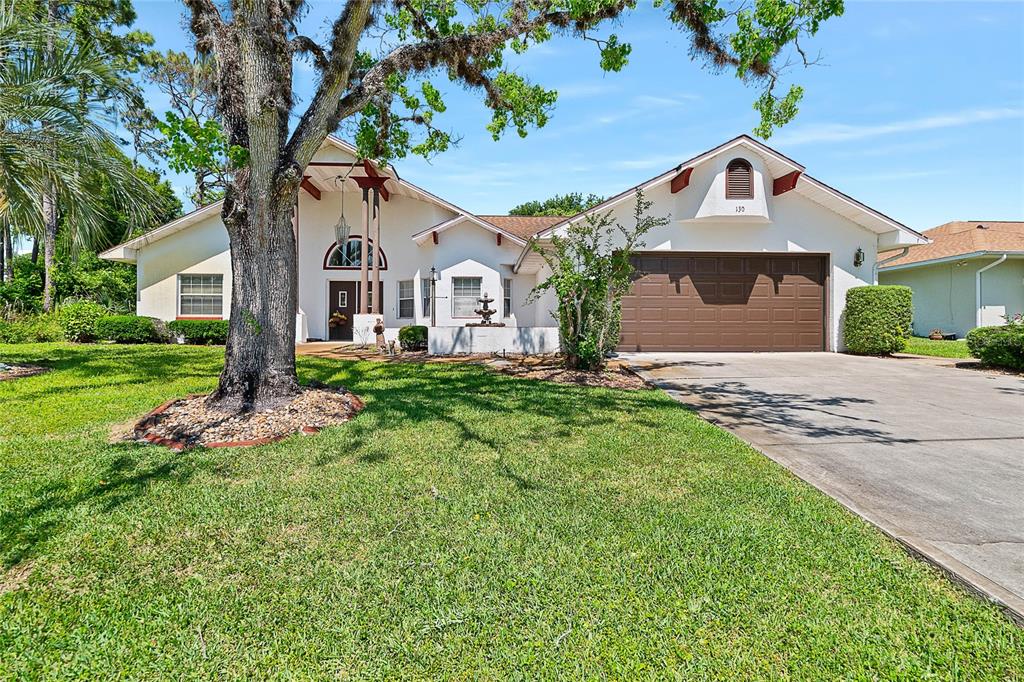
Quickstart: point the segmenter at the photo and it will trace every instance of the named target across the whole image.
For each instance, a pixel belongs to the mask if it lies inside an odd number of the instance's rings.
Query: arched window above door
[[[332,244],[325,255],[323,268],[330,270],[346,270],[361,269],[361,259],[362,237],[357,235],[349,238],[343,248],[339,248],[338,243]],[[371,239],[368,248],[368,268],[372,268],[376,249]],[[381,249],[380,256],[380,270],[387,270],[387,260],[386,253]]]

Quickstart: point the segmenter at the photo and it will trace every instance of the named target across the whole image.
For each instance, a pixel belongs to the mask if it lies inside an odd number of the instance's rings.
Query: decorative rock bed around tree
[[[135,425],[131,440],[164,446],[179,450],[191,447],[237,447],[262,445],[278,441],[296,433],[312,435],[327,427],[342,424],[353,418],[364,406],[359,397],[345,390],[320,387],[305,387],[300,394],[291,400],[267,410],[245,412],[225,411],[209,406],[206,395],[194,395],[169,401],[152,411]]]

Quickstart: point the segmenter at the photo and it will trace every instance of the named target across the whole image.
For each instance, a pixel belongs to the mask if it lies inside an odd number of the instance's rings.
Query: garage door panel
[[[824,350],[825,278],[827,262],[824,256],[795,254],[770,254],[760,255],[659,253],[638,255],[633,264],[644,266],[645,272],[635,281],[630,294],[623,299],[622,333],[619,348],[625,350],[727,350],[731,351]]]

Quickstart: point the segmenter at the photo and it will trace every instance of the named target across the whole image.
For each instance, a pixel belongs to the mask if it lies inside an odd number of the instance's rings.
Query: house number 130
[[[735,207],[735,212],[738,213],[743,213],[745,210],[745,206],[739,205]]]

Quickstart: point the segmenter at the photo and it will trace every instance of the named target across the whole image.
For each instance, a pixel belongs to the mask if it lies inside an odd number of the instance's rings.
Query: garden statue
[[[376,322],[373,328],[377,348],[379,353],[386,353],[387,347],[384,335],[385,327],[382,318],[377,318]]]

